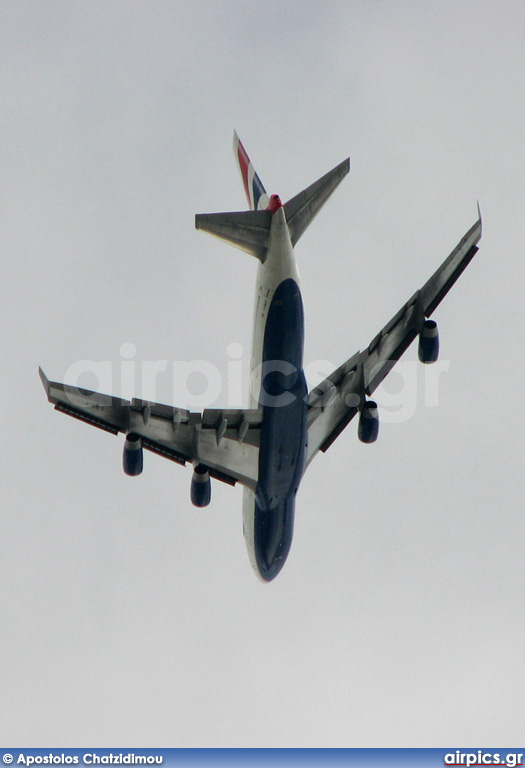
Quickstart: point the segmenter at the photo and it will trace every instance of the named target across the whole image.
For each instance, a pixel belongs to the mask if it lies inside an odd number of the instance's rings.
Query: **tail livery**
[[[269,246],[272,217],[279,208],[283,207],[292,245],[294,246],[318,212],[348,172],[350,165],[348,158],[283,205],[278,194],[268,195],[247,154],[236,132],[234,132],[233,144],[250,209],[242,212],[197,214],[195,218],[195,228],[205,231],[254,256],[264,264]]]
[[[252,210],[267,210],[270,201],[269,197],[245,149],[236,132],[234,132],[233,147],[235,156],[239,167],[249,207]]]

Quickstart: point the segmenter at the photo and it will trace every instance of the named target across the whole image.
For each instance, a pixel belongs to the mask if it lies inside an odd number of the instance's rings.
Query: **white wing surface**
[[[145,449],[183,465],[187,462],[205,464],[212,477],[232,485],[238,482],[254,490],[257,482],[260,429],[263,412],[253,409],[206,409],[202,414],[158,403],[135,399],[131,401],[56,382],[50,382],[40,368],[40,375],[50,402],[55,405],[55,409],[110,433],[133,433],[139,436]]]

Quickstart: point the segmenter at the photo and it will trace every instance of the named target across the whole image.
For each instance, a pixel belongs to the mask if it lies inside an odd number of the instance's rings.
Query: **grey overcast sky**
[[[523,356],[525,93],[525,5],[520,1],[456,0],[203,2],[32,2],[3,0],[0,15],[2,334],[1,692],[1,741],[22,746],[372,747],[513,744],[523,739],[525,565]],[[180,383],[170,376],[173,361],[207,361],[222,373],[249,365],[255,260],[193,229],[195,213],[246,207],[230,146],[236,127],[267,187],[287,200],[350,154],[351,172],[297,247],[306,311],[306,362],[324,360],[333,368],[368,342],[444,259],[475,220],[479,198],[485,226],[480,252],[436,313],[441,330],[443,367],[436,386],[416,364],[414,348],[379,395],[383,420],[378,444],[361,446],[353,424],[310,468],[299,492],[294,546],[285,570],[272,585],[261,585],[250,568],[242,537],[241,490],[214,484],[212,506],[198,511],[189,504],[190,471],[148,454],[140,479],[122,475],[122,441],[52,411],[37,375],[39,363],[54,380],[68,378],[86,361],[108,364],[115,395],[153,397],[137,372],[144,361],[169,361],[155,388],[155,398],[170,403]],[[204,383],[196,373],[187,382],[197,394]],[[225,389],[212,406],[228,403]]]

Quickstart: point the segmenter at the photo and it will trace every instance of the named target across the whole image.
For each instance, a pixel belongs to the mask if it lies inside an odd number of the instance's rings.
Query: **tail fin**
[[[233,144],[234,153],[239,167],[249,207],[252,210],[266,210],[269,203],[269,198],[267,193],[247,154],[245,149],[240,140],[236,131],[234,131]]]
[[[261,262],[265,261],[269,245],[271,225],[273,211],[268,207],[270,200],[237,134],[234,132],[234,148],[251,210],[242,212],[199,214],[195,215],[195,226],[233,245],[258,258]],[[347,159],[290,200],[283,207],[289,229],[291,240],[294,246],[327,200],[349,171],[350,161]]]

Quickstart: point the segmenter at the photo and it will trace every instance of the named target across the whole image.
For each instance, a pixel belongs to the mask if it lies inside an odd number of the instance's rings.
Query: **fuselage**
[[[279,573],[289,553],[293,537],[295,498],[304,469],[306,442],[307,387],[303,368],[304,316],[299,276],[284,210],[280,203],[274,206],[268,251],[265,261],[258,266],[255,300],[251,368],[250,407],[262,408],[263,412],[260,438],[258,482],[255,492],[245,487],[243,503],[243,527],[250,560],[257,574],[265,581],[270,581]]]

